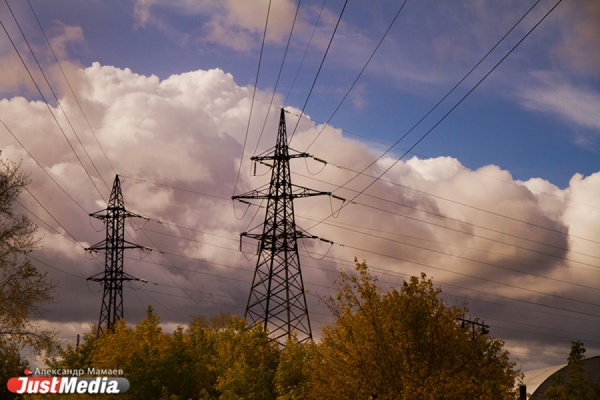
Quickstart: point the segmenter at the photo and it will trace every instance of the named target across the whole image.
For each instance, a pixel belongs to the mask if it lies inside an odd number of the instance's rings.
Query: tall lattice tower
[[[252,324],[260,324],[270,333],[270,337],[283,345],[294,331],[299,342],[312,340],[312,334],[298,252],[297,238],[314,237],[306,235],[297,229],[295,222],[293,200],[297,198],[321,195],[331,195],[331,193],[314,191],[291,183],[289,160],[293,158],[312,157],[306,153],[289,154],[285,118],[285,111],[281,108],[281,113],[276,146],[262,155],[250,158],[252,161],[268,165],[272,168],[271,180],[269,184],[245,194],[233,196],[233,200],[250,199],[267,199],[267,206],[262,233],[241,233],[241,237],[245,236],[259,240],[258,258],[244,317]]]
[[[114,324],[123,318],[123,281],[140,280],[124,272],[124,250],[129,249],[142,249],[142,246],[124,240],[125,226],[125,219],[142,216],[129,212],[125,208],[118,174],[114,181],[110,198],[106,209],[90,214],[91,216],[104,221],[106,226],[106,239],[100,243],[85,249],[89,251],[105,251],[105,271],[86,279],[91,281],[102,282],[104,289],[103,298],[98,325],[97,336],[102,332],[114,331]]]

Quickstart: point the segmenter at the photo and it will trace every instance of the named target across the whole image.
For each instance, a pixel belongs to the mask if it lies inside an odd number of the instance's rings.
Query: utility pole
[[[97,338],[103,332],[114,332],[114,326],[123,316],[123,281],[143,281],[124,272],[123,264],[124,260],[124,250],[129,249],[141,249],[145,247],[124,240],[125,226],[125,219],[135,217],[144,218],[131,212],[125,210],[119,177],[116,175],[107,208],[89,215],[105,222],[106,228],[106,240],[84,250],[93,251],[105,251],[105,271],[92,276],[86,279],[103,283],[104,291],[97,332]]]
[[[240,242],[244,236],[259,240],[258,258],[244,317],[253,325],[260,324],[270,335],[272,339],[283,345],[294,331],[299,342],[312,341],[312,334],[299,258],[297,238],[318,238],[304,234],[296,228],[293,199],[299,198],[332,194],[328,192],[322,192],[291,184],[289,159],[312,157],[308,154],[298,152],[290,153],[288,148],[284,108],[281,111],[276,146],[262,155],[251,157],[251,161],[269,166],[272,171],[270,185],[231,198],[244,202],[249,199],[267,199],[267,204],[262,233],[254,233],[244,232],[240,234]]]
[[[466,329],[467,325],[470,325],[472,332],[472,340],[474,341],[476,338],[475,328],[477,327],[481,329],[480,330],[481,335],[487,335],[489,332],[489,326],[484,323],[479,322],[479,319],[471,320],[470,318],[468,319],[463,318],[465,317],[460,317],[456,319],[461,322],[461,327]]]

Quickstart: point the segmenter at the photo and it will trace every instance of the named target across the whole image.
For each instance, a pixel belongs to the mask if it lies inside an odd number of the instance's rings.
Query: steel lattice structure
[[[103,298],[98,325],[97,336],[103,332],[114,331],[114,326],[123,316],[123,281],[139,280],[124,272],[124,250],[129,249],[142,249],[142,246],[124,240],[126,218],[138,217],[142,216],[129,212],[125,208],[118,174],[114,181],[110,198],[106,209],[90,214],[90,216],[104,221],[106,226],[106,239],[100,243],[85,249],[89,251],[105,251],[105,271],[86,279],[91,281],[102,282],[104,289]]]
[[[298,153],[290,154],[287,142],[285,111],[281,108],[281,113],[276,146],[263,155],[252,157],[252,161],[267,165],[273,168],[269,185],[241,195],[233,196],[233,200],[252,199],[267,199],[267,206],[262,233],[256,234],[245,232],[241,233],[241,238],[245,236],[259,240],[258,258],[244,317],[252,324],[259,324],[269,332],[271,339],[283,344],[294,331],[299,342],[312,340],[312,334],[299,258],[297,239],[304,237],[317,238],[305,234],[297,229],[295,222],[293,199],[321,195],[331,195],[331,193],[315,191],[291,183],[289,160],[293,158],[310,157],[308,153]]]

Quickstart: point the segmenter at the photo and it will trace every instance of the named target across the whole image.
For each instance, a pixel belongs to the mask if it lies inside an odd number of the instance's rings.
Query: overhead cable
[[[371,182],[365,187],[349,201],[342,205],[342,208],[345,207],[371,187],[388,172],[410,152],[419,144],[438,126],[471,94],[478,88],[483,81],[492,74],[503,61],[534,31],[563,0],[559,0],[513,47],[464,95],[426,132],[405,152],[392,163]],[[363,172],[365,171],[373,165],[392,149],[391,147],[378,158],[365,168],[364,167]],[[334,192],[340,189],[355,179],[355,177],[351,179],[334,190]],[[417,126],[418,122],[414,127],[395,143],[394,146],[402,140],[413,128]],[[311,229],[319,224],[317,223],[308,229]],[[327,216],[323,221],[328,218]]]
[[[246,147],[249,134],[250,127],[252,115],[260,72],[264,47],[265,42],[271,6],[271,0],[269,0],[265,24],[263,34],[262,42],[259,57],[256,76],[255,81],[251,103],[249,113],[248,121],[244,138],[242,148],[239,165],[234,185],[233,192],[233,196],[235,194],[239,180]]]

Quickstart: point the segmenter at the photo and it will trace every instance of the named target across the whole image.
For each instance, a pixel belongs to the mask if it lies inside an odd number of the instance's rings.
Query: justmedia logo
[[[127,392],[130,386],[127,378],[117,377],[89,377],[67,376],[31,376],[31,371],[27,368],[24,373],[28,376],[10,378],[7,384],[7,388],[11,393],[20,394],[117,394]]]

